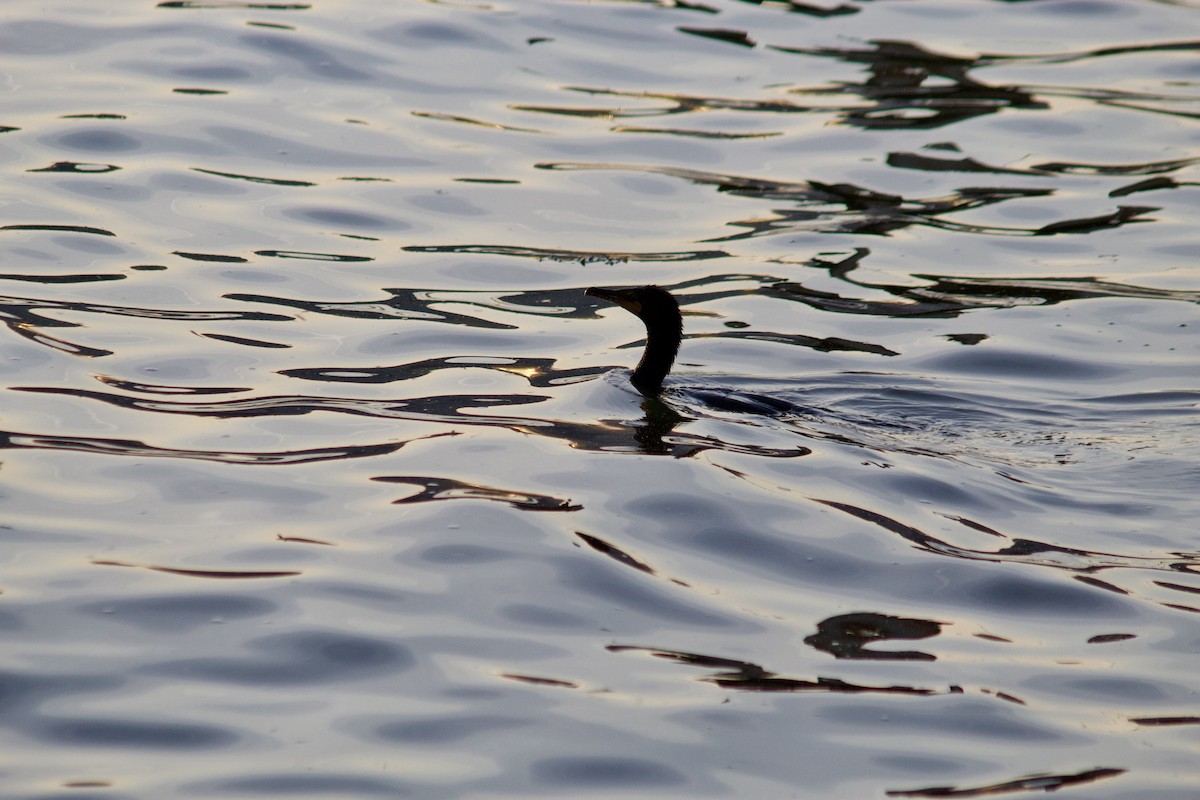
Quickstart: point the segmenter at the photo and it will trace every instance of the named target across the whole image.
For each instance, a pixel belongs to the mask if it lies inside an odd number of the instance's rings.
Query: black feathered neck
[[[652,285],[627,289],[611,289],[589,288],[586,294],[614,302],[639,317],[645,325],[647,333],[647,342],[642,357],[632,375],[631,382],[644,396],[655,397],[661,390],[663,381],[671,369],[682,339],[682,318],[677,301],[670,293],[660,287]]]

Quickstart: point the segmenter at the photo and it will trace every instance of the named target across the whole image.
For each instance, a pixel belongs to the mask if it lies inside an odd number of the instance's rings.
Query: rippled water
[[[34,2],[7,0],[0,15],[0,161],[4,169],[0,452],[2,798],[386,797],[860,798],[1031,795],[1192,800],[1200,783],[1200,529],[1200,277],[1195,222],[1200,199],[1200,6],[1190,0],[632,1]],[[663,399],[644,400],[627,383],[644,336],[638,320],[583,290],[650,283],[671,288],[684,307],[686,340]]]

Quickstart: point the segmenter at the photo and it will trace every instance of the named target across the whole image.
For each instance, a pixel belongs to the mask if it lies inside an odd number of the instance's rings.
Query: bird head
[[[649,324],[652,321],[670,321],[679,318],[679,307],[675,299],[670,293],[658,286],[651,285],[634,288],[622,289],[588,288],[584,294],[607,300],[621,306]]]

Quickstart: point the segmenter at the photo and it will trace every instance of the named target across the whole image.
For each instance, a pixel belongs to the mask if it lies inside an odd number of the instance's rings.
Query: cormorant
[[[625,289],[588,288],[585,294],[608,300],[628,310],[642,320],[646,327],[647,337],[644,353],[631,377],[631,384],[646,398],[659,398],[664,380],[672,366],[682,339],[682,318],[677,301],[670,293],[657,285]],[[716,386],[690,386],[672,395],[690,405],[698,404],[707,410],[775,417],[790,416],[804,409],[784,398]]]
[[[650,285],[628,289],[618,289],[588,288],[584,294],[613,302],[634,314],[645,323],[647,334],[645,350],[631,377],[631,384],[645,397],[655,397],[661,392],[663,380],[669,372],[677,353],[682,337],[682,318],[677,301],[669,292],[657,286]]]

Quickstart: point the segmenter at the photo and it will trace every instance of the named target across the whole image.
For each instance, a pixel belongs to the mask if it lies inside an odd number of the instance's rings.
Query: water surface
[[[749,1],[276,2],[10,3],[2,11],[0,154],[9,192],[0,228],[3,383],[0,607],[3,798],[382,797],[979,797],[1194,798],[1196,781],[1200,446],[1197,91],[1197,4],[1180,0],[770,3]],[[644,336],[637,320],[583,290],[651,283],[671,288],[684,308],[686,340],[662,399],[642,399],[627,383]]]

